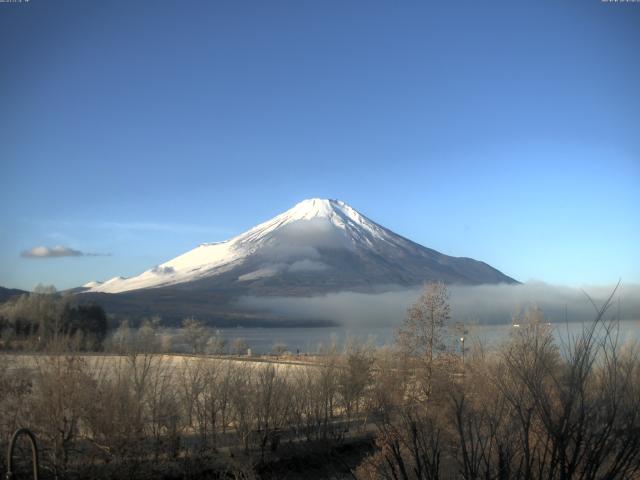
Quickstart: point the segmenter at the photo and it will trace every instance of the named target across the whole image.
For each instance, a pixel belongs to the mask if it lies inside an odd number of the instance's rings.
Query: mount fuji
[[[104,282],[91,282],[76,290],[88,297],[98,297],[101,302],[121,307],[145,304],[143,310],[148,312],[163,302],[190,309],[197,304],[199,314],[217,312],[233,298],[249,295],[256,296],[311,296],[343,291],[372,292],[391,287],[418,285],[426,281],[437,280],[452,284],[518,283],[511,278],[485,263],[470,258],[449,256],[415,243],[377,224],[342,201],[315,198],[302,201],[289,210],[227,241],[201,244],[194,249],[131,278],[116,277]]]

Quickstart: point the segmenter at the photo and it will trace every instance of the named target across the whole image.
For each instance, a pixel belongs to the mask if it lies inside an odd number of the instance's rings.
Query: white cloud
[[[597,305],[602,305],[614,289],[615,285],[586,287],[582,289],[546,284],[538,281],[517,285],[449,286],[453,322],[457,321],[476,322],[483,324],[509,324],[512,316],[519,308],[526,309],[533,306],[540,307],[548,319],[555,323],[563,323],[565,319],[569,321],[591,321],[596,313],[585,293],[591,297]],[[253,309],[269,311],[293,318],[301,318],[313,311],[318,318],[334,321],[343,325],[399,325],[405,316],[407,308],[416,300],[420,293],[420,288],[406,289],[399,287],[393,290],[390,286],[388,291],[373,294],[367,293],[343,292],[311,297],[244,297],[239,300],[239,305]],[[640,320],[640,284],[622,284],[617,291],[607,317],[618,316],[623,320]]]
[[[93,253],[87,253],[61,245],[58,245],[53,247],[39,246],[23,251],[20,255],[24,258],[32,258],[36,259],[47,258],[72,257],[93,256],[108,256],[111,254]]]
[[[245,281],[254,280],[262,278],[274,276],[287,266],[286,265],[280,264],[274,264],[269,266],[244,274],[238,277],[238,281]]]

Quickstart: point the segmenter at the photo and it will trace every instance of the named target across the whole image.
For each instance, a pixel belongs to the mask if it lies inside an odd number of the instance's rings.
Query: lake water
[[[394,334],[395,326],[357,327],[344,327],[294,328],[241,328],[219,329],[219,333],[230,345],[236,338],[244,338],[254,354],[262,354],[272,352],[274,344],[281,343],[285,345],[291,353],[317,353],[322,346],[329,345],[334,339],[340,347],[344,346],[347,339],[354,337],[362,341],[371,341],[380,346],[392,343]],[[474,339],[478,339],[488,346],[495,346],[508,339],[510,333],[515,327],[508,325],[476,325],[467,327],[468,331],[465,342],[469,342]],[[552,324],[553,334],[559,342],[566,341],[569,336],[579,334],[585,326],[581,322]],[[640,340],[640,321],[623,321],[619,323],[618,334],[620,341],[633,340]],[[448,338],[447,342],[452,349],[459,349],[459,335],[451,333]]]

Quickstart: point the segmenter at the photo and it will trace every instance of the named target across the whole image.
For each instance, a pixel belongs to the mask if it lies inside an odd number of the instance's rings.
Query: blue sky
[[[571,285],[640,281],[640,3],[603,3],[597,0],[505,2],[194,1],[32,1],[0,4],[0,285],[31,289],[38,281],[65,288],[118,275],[134,275],[204,242],[227,239],[309,197],[339,198],[394,231],[444,253],[481,259],[521,281],[532,279]],[[82,252],[111,254],[48,258],[23,258],[20,253],[33,247],[59,245]]]

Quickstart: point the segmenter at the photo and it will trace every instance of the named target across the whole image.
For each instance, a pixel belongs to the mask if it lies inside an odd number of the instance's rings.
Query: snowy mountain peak
[[[319,218],[324,218],[333,221],[339,218],[349,218],[353,220],[358,220],[359,214],[351,207],[342,201],[331,199],[312,198],[303,201],[297,204],[292,208],[274,218],[273,221],[278,220],[288,223],[301,220],[309,220]]]
[[[85,286],[89,291],[111,293],[170,285],[187,282],[217,274],[235,267],[246,259],[260,252],[261,256],[270,255],[277,249],[279,259],[287,252],[305,249],[313,255],[317,247],[352,248],[359,243],[368,248],[376,238],[387,241],[391,233],[360,214],[354,209],[340,200],[312,198],[302,201],[283,213],[227,241],[212,243],[204,243],[186,253],[131,278],[117,277],[108,281]]]
[[[349,243],[360,242],[370,243],[372,238],[384,239],[390,232],[368,219],[353,208],[340,200],[313,198],[302,201],[290,209],[268,221],[260,224],[231,241],[242,245],[263,243],[272,241],[277,232],[281,234],[294,229],[300,230],[304,229],[308,232],[314,231],[319,236],[329,235],[335,238],[336,232],[332,232],[330,227],[336,227],[345,241]],[[302,221],[307,221],[301,225],[297,223]],[[306,240],[313,242],[313,237]],[[299,227],[294,227],[295,223]]]
[[[201,244],[196,248],[131,278],[116,277],[105,282],[85,285],[86,291],[112,293],[169,286],[218,278],[226,286],[258,281],[272,277],[280,278],[312,275],[321,283],[323,277],[318,272],[331,276],[343,271],[345,266],[338,260],[348,258],[360,266],[354,272],[357,282],[405,283],[418,282],[431,277],[475,283],[482,276],[486,266],[473,266],[478,272],[469,270],[468,275],[456,273],[456,260],[416,244],[375,223],[342,201],[331,199],[312,198],[303,201],[279,215],[227,241]],[[499,273],[489,272],[485,278],[507,278]],[[394,273],[390,276],[382,276],[381,271]],[[441,271],[440,277],[434,275],[435,271]]]
[[[345,207],[349,207],[345,203],[337,200],[332,199],[310,198],[302,201],[283,214],[298,219],[307,219],[317,217],[331,217],[335,212],[340,210]]]
[[[316,218],[325,218],[329,220],[337,226],[343,228],[348,224],[364,226],[375,224],[363,216],[353,208],[342,201],[333,199],[327,199],[313,198],[302,201],[280,216],[286,218],[290,221],[304,220],[308,220]]]

